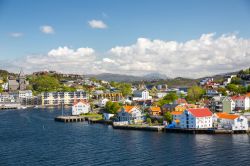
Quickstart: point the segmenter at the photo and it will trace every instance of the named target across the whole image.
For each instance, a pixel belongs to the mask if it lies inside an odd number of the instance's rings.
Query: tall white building
[[[87,99],[87,95],[86,92],[82,91],[78,91],[74,92],[48,92],[42,93],[41,97],[42,101],[42,105],[59,105],[63,103],[63,104],[67,105],[71,105],[73,104],[75,100],[85,100]]]
[[[152,96],[149,95],[149,91],[147,90],[135,90],[133,93],[133,100],[148,100],[152,99]]]
[[[230,98],[235,102],[235,108],[236,112],[238,110],[246,110],[250,109],[250,100],[248,96],[234,96]]]
[[[213,113],[207,108],[191,108],[193,109],[188,109],[186,110],[179,116],[180,120],[180,128],[197,128],[195,129],[202,128],[212,128],[213,120],[212,122],[212,117]]]

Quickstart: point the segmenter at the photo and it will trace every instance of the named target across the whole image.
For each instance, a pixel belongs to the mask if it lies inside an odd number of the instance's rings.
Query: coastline
[[[133,125],[114,125],[112,121],[98,120],[92,118],[81,116],[57,116],[59,117],[55,117],[55,121],[67,123],[72,122],[79,122],[88,121],[88,123],[93,124],[97,124],[95,123],[107,125],[112,125],[113,129],[128,130],[148,131],[158,132],[173,133],[193,134],[210,134],[214,135],[219,134],[250,134],[250,130],[235,130],[215,129],[191,129],[171,128],[167,128],[164,126],[153,126]]]

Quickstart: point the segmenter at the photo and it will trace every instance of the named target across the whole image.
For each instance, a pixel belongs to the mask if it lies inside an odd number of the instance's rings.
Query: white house
[[[180,119],[180,128],[212,128],[212,123],[213,125],[212,118],[213,113],[207,108],[189,108],[191,109],[187,109],[181,114]]]
[[[123,106],[118,112],[118,113],[117,117],[119,122],[121,122],[126,121],[130,123],[133,122],[135,123],[142,122],[143,119],[142,112],[138,107],[134,106]]]
[[[84,101],[80,101],[75,103],[74,103],[72,107],[72,115],[78,115],[88,113],[90,110],[90,104]]]
[[[250,100],[248,96],[243,96],[237,95],[239,96],[235,96],[231,97],[232,99],[235,103],[235,108],[236,112],[238,110],[246,110],[250,109]]]
[[[218,128],[228,129],[233,130],[248,130],[248,119],[246,117],[238,115],[225,113],[216,113],[215,116],[216,118],[214,119],[217,124],[218,124]]]
[[[225,86],[231,83],[233,77],[236,77],[236,75],[227,75],[224,79],[223,85],[225,85]]]
[[[103,99],[100,99],[98,105],[100,107],[105,107],[106,103],[110,100],[106,98]]]
[[[147,90],[141,90],[143,91],[139,90],[135,90],[133,93],[133,100],[147,100],[152,99],[152,96],[149,95],[149,91]]]

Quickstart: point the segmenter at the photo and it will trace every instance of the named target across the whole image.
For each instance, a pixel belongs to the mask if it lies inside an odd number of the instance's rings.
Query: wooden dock
[[[87,117],[79,116],[59,116],[55,118],[55,121],[68,123],[69,122],[82,122],[89,119],[85,118]]]

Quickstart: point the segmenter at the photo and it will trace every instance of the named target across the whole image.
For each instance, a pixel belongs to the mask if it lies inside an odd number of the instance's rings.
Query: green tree
[[[237,77],[233,77],[231,81],[232,84],[235,84],[240,85],[242,82],[241,78]]]
[[[238,89],[237,85],[233,84],[228,84],[226,87],[229,91],[234,93],[238,93]]]
[[[118,88],[121,92],[124,97],[125,97],[132,93],[131,86],[131,84],[125,83],[120,83],[118,87]]]
[[[121,107],[119,103],[115,102],[108,101],[105,106],[105,108],[104,108],[106,112],[113,114],[117,114],[117,112]]]
[[[172,103],[178,99],[178,97],[176,93],[172,92],[168,94],[158,101],[157,104],[158,105],[161,107],[166,104]]]
[[[0,83],[0,93],[4,92],[3,91],[2,85]]]
[[[60,87],[60,91],[67,92],[75,92],[76,90],[76,88],[72,87],[64,86],[64,85]]]
[[[172,92],[163,97],[163,99],[169,101],[169,102],[173,102],[177,100],[178,98],[177,94],[174,92]]]
[[[152,123],[151,118],[147,118],[146,121],[147,124],[152,125]]]
[[[247,93],[247,88],[243,86],[239,85],[238,87],[238,91],[237,89],[238,93],[243,94]]]
[[[169,123],[171,123],[173,119],[173,118],[170,112],[166,112],[164,115],[164,119]]]
[[[194,101],[192,102],[197,101],[200,99],[201,99],[202,95],[206,94],[205,93],[205,92],[201,87],[197,86],[192,86],[192,87],[188,89],[188,93],[187,98],[189,101]]]
[[[220,87],[216,90],[224,96],[228,95],[227,94],[226,89],[222,87]]]
[[[250,92],[250,85],[248,85],[247,90],[247,92]]]
[[[31,78],[30,82],[31,82],[33,89],[34,90],[38,92],[47,92],[54,91],[58,90],[60,86],[59,81],[55,78],[51,76],[45,75],[41,75],[43,76],[39,76]]]

